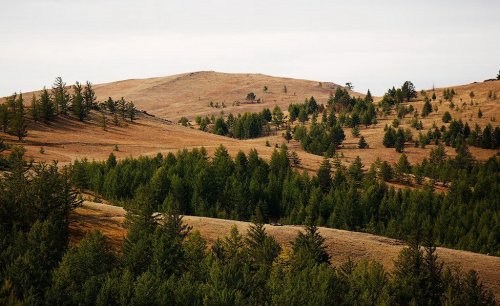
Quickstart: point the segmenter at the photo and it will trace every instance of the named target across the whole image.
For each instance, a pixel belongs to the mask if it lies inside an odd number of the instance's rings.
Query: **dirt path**
[[[380,261],[388,270],[393,270],[393,261],[404,246],[402,242],[394,239],[363,233],[326,228],[320,228],[320,233],[325,237],[327,246],[335,265],[344,262],[350,257],[354,260],[369,259]],[[123,224],[126,212],[123,208],[104,204],[94,203],[86,201],[83,206],[75,210],[70,228],[73,242],[77,242],[88,232],[99,228],[109,239],[117,250],[126,234],[126,230]],[[438,247],[438,256],[448,265],[460,265],[464,271],[471,269],[477,270],[485,286],[493,291],[497,299],[500,298],[500,258],[471,252]],[[228,234],[231,227],[235,224],[243,235],[251,224],[247,222],[191,216],[185,216],[184,220],[196,230],[200,231],[203,237],[210,243]],[[266,230],[282,244],[287,244],[294,239],[301,226],[274,226],[266,225]]]

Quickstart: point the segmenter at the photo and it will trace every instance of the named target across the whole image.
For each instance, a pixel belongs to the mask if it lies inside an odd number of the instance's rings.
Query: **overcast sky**
[[[346,1],[293,0],[285,1],[263,0],[244,1],[228,0],[156,0],[127,1],[93,0],[0,0],[0,96],[21,90],[28,91],[50,85],[56,76],[62,76],[67,83],[89,80],[95,84],[131,78],[143,78],[203,70],[212,70],[224,72],[251,72],[340,83],[352,82],[356,90],[365,92],[368,88],[379,95],[393,85],[399,85],[411,79],[418,88],[463,84],[495,77],[500,69],[500,0]]]

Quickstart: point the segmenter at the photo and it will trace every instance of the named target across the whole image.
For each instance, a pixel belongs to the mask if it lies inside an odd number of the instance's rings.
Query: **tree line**
[[[274,151],[268,163],[260,158],[254,149],[248,155],[240,151],[233,160],[223,146],[217,149],[211,160],[204,149],[186,150],[165,156],[132,158],[117,161],[112,154],[107,162],[76,161],[71,168],[72,181],[78,188],[91,190],[123,206],[133,199],[138,190],[145,189],[152,195],[152,205],[157,211],[162,207],[178,207],[180,212],[184,214],[241,220],[250,220],[259,214],[266,221],[277,221],[288,224],[304,224],[310,222],[317,225],[350,230],[363,231],[401,239],[412,235],[432,237],[438,245],[500,255],[498,218],[492,218],[499,212],[498,177],[498,160],[495,156],[486,162],[475,162],[466,145],[457,147],[458,155],[454,158],[448,157],[443,147],[432,151],[431,156],[420,164],[411,165],[404,154],[395,166],[384,162],[376,162],[368,171],[364,171],[362,161],[358,158],[346,169],[336,157],[333,163],[326,157],[315,177],[292,169],[291,155],[285,147]],[[394,181],[405,184],[422,183],[425,187],[414,190],[389,187],[384,181]],[[449,184],[451,189],[445,194],[434,192],[432,183],[427,181],[425,177]]]
[[[23,161],[23,149],[15,148],[11,152],[8,172],[0,178],[0,304],[5,305],[227,305],[345,305],[386,304],[409,305],[496,305],[492,292],[485,289],[475,271],[462,272],[457,268],[446,266],[438,259],[432,241],[414,239],[403,249],[394,263],[394,271],[390,274],[379,262],[363,260],[356,262],[349,260],[335,266],[331,264],[337,253],[327,253],[325,241],[314,224],[307,225],[291,242],[291,246],[281,245],[262,227],[263,215],[254,215],[254,223],[244,235],[234,226],[227,236],[216,240],[210,248],[200,233],[191,229],[179,215],[179,204],[156,207],[156,196],[147,185],[140,185],[133,200],[128,202],[126,220],[127,234],[119,253],[112,249],[105,236],[98,231],[89,233],[76,245],[69,245],[69,213],[81,204],[71,186],[72,171],[58,169],[56,164],[31,164]],[[118,167],[121,163],[111,158],[106,164],[110,167]],[[179,171],[188,171],[189,165],[175,164]],[[148,161],[163,166],[159,156]],[[183,153],[201,156],[199,152]]]
[[[115,101],[110,97],[106,102],[97,102],[97,98],[91,83],[87,81],[84,87],[81,83],[77,82],[72,86],[68,87],[61,77],[57,77],[50,91],[45,86],[38,96],[34,93],[31,98],[31,103],[29,107],[25,107],[25,101],[22,93],[16,93],[6,98],[6,102],[0,105],[0,122],[3,132],[11,134],[17,137],[20,141],[28,135],[28,119],[38,122],[49,123],[53,121],[59,116],[67,116],[71,115],[75,117],[80,121],[84,121],[88,119],[92,110],[102,112],[107,111],[114,115],[114,122],[118,124],[119,119],[124,120],[128,119],[132,121],[135,120],[136,110],[134,103],[130,101],[126,101],[123,97],[119,100]],[[106,125],[106,122],[101,122],[101,125]],[[103,113],[104,121],[107,121]]]

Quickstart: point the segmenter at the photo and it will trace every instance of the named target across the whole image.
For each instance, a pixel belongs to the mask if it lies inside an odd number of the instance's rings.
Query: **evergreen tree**
[[[433,111],[432,108],[432,106],[429,99],[426,97],[424,101],[424,103],[422,111],[422,116],[425,117]]]
[[[358,148],[363,149],[368,148],[369,146],[364,137],[365,136],[361,136],[359,141],[358,144]]]
[[[45,86],[41,93],[40,98],[40,115],[44,122],[47,123],[53,120],[56,114],[56,111],[54,106],[55,102],[53,101],[52,100],[50,95],[47,89],[46,90]]]
[[[399,128],[397,132],[395,137],[395,141],[394,146],[396,151],[399,153],[403,152],[406,138],[404,132],[402,128]]]
[[[21,92],[19,95],[15,94],[11,98],[7,103],[8,103],[11,109],[11,117],[9,121],[9,132],[17,137],[20,142],[23,138],[27,136],[27,125],[25,117],[24,104],[24,100]]]
[[[116,111],[116,105],[117,103],[110,97],[109,96],[105,103],[106,108],[110,113],[114,114]]]
[[[66,88],[66,83],[64,82],[63,81],[61,77],[57,77],[53,85],[52,90],[52,94],[54,98],[54,103],[56,107],[56,113],[59,114],[67,115],[68,106],[70,101],[70,96]]]
[[[415,89],[415,87],[411,81],[406,81],[401,88],[402,93],[404,97],[409,103],[410,99],[415,98],[417,97],[417,93]]]
[[[87,81],[83,91],[83,96],[86,114],[88,115],[92,109],[97,109],[95,92],[94,90],[91,82]]]
[[[292,243],[293,252],[292,257],[293,266],[299,270],[311,264],[330,263],[330,256],[327,251],[324,242],[325,238],[320,235],[316,226],[312,225],[307,225],[305,228],[305,232],[299,231],[299,232],[296,238]]]
[[[2,129],[4,133],[6,133],[9,125],[10,113],[6,103],[2,104],[0,104],[0,124],[2,125]]]
[[[38,100],[37,100],[35,95],[33,93],[30,110],[32,118],[35,122],[38,122],[40,119],[40,105]]]
[[[275,107],[273,110],[273,116],[272,121],[275,126],[277,131],[281,126],[283,123],[283,119],[284,115],[279,106],[275,106]]]
[[[75,116],[77,116],[80,121],[82,121],[86,118],[88,113],[86,107],[82,93],[82,87],[80,83],[76,81],[76,83],[73,87],[74,92],[71,99],[72,103],[72,111]]]
[[[447,111],[443,114],[442,121],[445,123],[449,123],[452,119],[451,114]]]
[[[391,127],[389,127],[386,131],[383,138],[383,145],[386,147],[390,148],[394,147],[394,146],[396,142],[396,134],[395,130]]]
[[[133,102],[128,102],[127,105],[127,114],[129,118],[131,121],[132,123],[136,118],[136,110],[135,106]]]
[[[318,181],[320,187],[323,192],[327,193],[330,189],[332,181],[331,174],[331,165],[329,159],[325,156],[324,155],[323,160],[317,173]]]

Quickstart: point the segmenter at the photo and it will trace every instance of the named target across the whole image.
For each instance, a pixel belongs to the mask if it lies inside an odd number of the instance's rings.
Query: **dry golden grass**
[[[399,253],[404,246],[402,242],[397,240],[369,234],[326,228],[320,228],[321,235],[323,235],[334,265],[337,265],[351,258],[355,261],[363,259],[376,260],[381,263],[389,270],[393,270],[393,263]],[[119,250],[121,243],[126,235],[126,230],[123,224],[125,217],[125,210],[119,207],[89,202],[85,202],[83,206],[76,209],[71,220],[70,230],[73,243],[77,243],[85,234],[92,230],[99,229],[108,237],[115,249]],[[461,266],[463,270],[473,269],[477,270],[485,286],[493,291],[496,297],[500,298],[500,258],[476,253],[445,248],[438,248],[437,252],[439,257],[448,265]],[[236,225],[242,234],[246,233],[250,223],[246,222],[191,216],[185,216],[184,221],[200,232],[210,245],[218,238],[223,237],[228,234],[232,226]],[[274,226],[266,225],[266,230],[277,239],[280,244],[287,245],[294,239],[301,226]]]
[[[276,104],[285,110],[290,103],[303,102],[306,97],[314,96],[319,103],[326,104],[328,97],[337,85],[323,82],[321,88],[319,82],[275,77],[258,74],[232,74],[212,72],[197,72],[165,77],[136,80],[128,80],[111,83],[94,85],[100,101],[109,96],[117,99],[122,96],[135,102],[139,108],[161,117],[174,121],[183,116],[193,119],[197,115],[220,114],[221,108],[217,109],[207,106],[210,101],[226,103],[225,113],[258,112],[264,107],[272,108]],[[271,136],[247,140],[239,140],[222,137],[179,126],[167,124],[163,121],[147,116],[141,116],[136,123],[120,127],[113,126],[109,117],[109,131],[103,131],[99,124],[99,118],[93,118],[90,122],[82,123],[70,118],[60,118],[50,125],[30,123],[28,136],[21,144],[12,137],[7,136],[8,142],[23,145],[28,149],[28,156],[44,161],[59,160],[62,164],[83,158],[103,160],[112,152],[114,146],[118,145],[120,151],[115,153],[119,158],[142,155],[151,155],[161,152],[170,152],[185,148],[206,147],[209,153],[213,152],[218,145],[223,144],[233,155],[241,149],[246,152],[255,147],[263,158],[268,158],[274,149],[264,146],[268,140],[272,148],[285,142],[280,131]],[[433,123],[442,126],[441,116],[448,110],[454,118],[461,118],[473,127],[475,123],[483,126],[490,122],[495,126],[497,122],[491,122],[492,118],[500,118],[500,81],[493,81],[453,87],[457,93],[454,102],[460,110],[449,108],[449,102],[441,102],[443,89],[436,89],[438,111],[423,119],[424,131],[429,129]],[[361,132],[371,148],[358,150],[357,145],[359,139],[352,136],[351,129],[345,129],[346,139],[340,152],[344,156],[342,160],[346,163],[352,162],[356,156],[360,156],[365,165],[370,165],[378,158],[396,163],[400,155],[393,149],[383,147],[382,142],[385,124],[390,125],[396,114],[392,113],[385,118],[378,118],[378,124],[367,128],[361,127]],[[321,157],[306,153],[300,148],[300,144],[292,140],[288,145],[291,150],[297,151],[302,162],[302,169],[316,171],[321,161]],[[424,148],[414,148],[412,144],[407,144],[405,152],[411,163],[417,162],[428,156],[432,146]],[[238,106],[232,106],[232,102],[236,100],[243,101],[251,90],[264,100],[259,104],[242,104]],[[471,147],[471,151],[477,159],[484,160],[494,155],[496,151]],[[420,112],[423,103],[421,94],[416,101],[410,103]],[[499,97],[496,101],[487,99],[488,90],[496,92]],[[409,127],[410,117],[406,117],[401,122],[401,127]],[[474,105],[470,106],[469,91],[475,92]],[[476,113],[480,107],[484,116],[479,120]],[[451,148],[447,148],[448,154],[453,156],[455,151]],[[262,89],[264,85],[268,86],[268,92],[264,93]],[[39,154],[41,145],[45,150],[45,154]],[[288,89],[288,94],[283,93],[284,84]],[[31,95],[27,93],[24,99],[28,101]],[[460,99],[468,104],[463,107]],[[418,133],[413,130],[414,138]]]
[[[284,110],[291,103],[302,102],[307,98],[313,96],[318,99],[325,101],[338,85],[331,83],[320,83],[316,81],[303,80],[279,77],[273,77],[261,74],[236,74],[202,71],[171,76],[146,79],[136,79],[96,85],[95,89],[96,93],[101,100],[105,100],[109,96],[115,99],[123,97],[134,101],[138,108],[143,109],[158,116],[171,120],[175,122],[183,116],[193,119],[198,115],[203,116],[213,114],[217,116],[222,110],[226,113],[259,112],[265,107],[272,108],[277,104]],[[244,103],[247,95],[250,91],[254,93],[261,102],[252,104]],[[211,101],[220,105],[224,102],[226,108],[216,108],[208,106]],[[239,107],[232,104],[236,101],[242,102]],[[287,93],[283,92],[283,86],[287,86]],[[264,86],[268,86],[268,92],[263,91]]]

